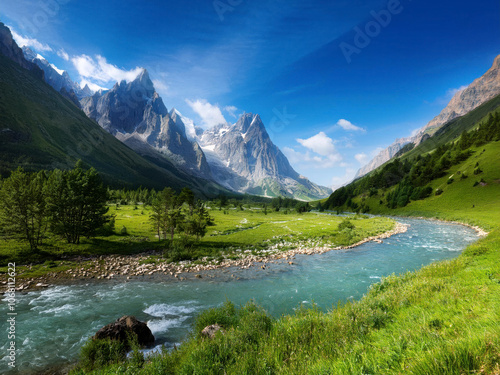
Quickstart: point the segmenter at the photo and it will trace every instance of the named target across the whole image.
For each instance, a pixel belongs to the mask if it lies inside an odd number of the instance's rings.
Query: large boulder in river
[[[154,344],[155,339],[147,324],[138,320],[133,316],[124,316],[100,329],[93,337],[93,339],[108,339],[117,340],[128,344],[128,336],[132,334],[136,335],[138,340],[138,344],[142,346],[150,346]]]

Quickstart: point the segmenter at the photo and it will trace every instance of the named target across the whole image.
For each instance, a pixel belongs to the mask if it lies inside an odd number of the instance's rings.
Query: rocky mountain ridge
[[[84,98],[80,101],[83,110],[88,117],[96,121],[99,125],[140,154],[159,157],[162,155],[174,162],[177,166],[194,175],[208,179],[213,179],[210,168],[202,151],[196,142],[188,140],[182,120],[174,113],[169,113],[161,98],[155,89],[147,70],[143,70],[132,82],[120,81],[111,90],[98,92],[89,97]]]
[[[62,71],[58,69],[43,57],[37,54],[28,47],[24,46],[22,50],[25,59],[34,64],[44,71],[44,80],[57,91],[63,94],[63,96],[67,97],[74,101],[73,98],[76,97],[76,104],[79,105],[79,100],[85,97],[92,95],[93,91],[86,85],[83,89],[71,79],[67,71]]]

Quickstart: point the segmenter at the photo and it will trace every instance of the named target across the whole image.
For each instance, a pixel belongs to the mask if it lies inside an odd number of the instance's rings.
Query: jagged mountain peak
[[[243,132],[241,133],[246,133],[252,125],[253,126],[258,126],[259,128],[263,128],[265,131],[265,128],[261,119],[259,115],[258,114],[248,113],[244,113],[239,119],[235,125],[235,126],[237,130]]]
[[[272,142],[259,115],[251,113],[244,113],[234,125],[224,124],[217,125],[203,132],[198,139],[206,155],[215,177],[218,182],[231,189],[241,192],[266,196],[276,196],[281,195],[303,199],[317,199],[327,196],[331,191],[327,188],[323,188],[312,183],[298,174],[291,166],[286,158],[276,145]]]
[[[154,151],[155,158],[164,157],[170,160],[180,168],[191,174],[208,179],[212,178],[209,166],[201,149],[186,136],[186,130],[182,117],[173,110],[169,113],[161,97],[155,90],[154,85],[146,69],[143,69],[133,81],[117,83],[112,89],[102,94],[97,94],[90,98],[85,98],[82,102],[82,107],[87,115],[98,122],[102,127],[139,153],[145,155]]]

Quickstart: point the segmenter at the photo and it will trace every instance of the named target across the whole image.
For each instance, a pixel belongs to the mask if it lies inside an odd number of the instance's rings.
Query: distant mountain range
[[[8,28],[0,23],[0,51],[3,55],[41,78],[55,90],[75,105],[69,112],[82,110],[85,115],[96,122],[103,129],[134,151],[138,161],[151,163],[157,167],[164,168],[181,178],[171,180],[174,185],[184,179],[187,185],[197,185],[203,181],[211,181],[206,186],[214,185],[217,191],[231,191],[271,197],[284,196],[305,200],[312,200],[326,197],[332,192],[329,188],[318,186],[299,174],[293,169],[285,156],[271,140],[259,116],[245,113],[235,125],[222,124],[207,130],[196,127],[192,121],[173,109],[169,112],[155,89],[148,72],[144,69],[132,82],[120,81],[112,89],[93,92],[87,85],[83,88],[71,80],[67,72],[59,69],[44,58],[26,47],[21,50],[13,40]],[[29,160],[28,165],[34,167],[33,155],[39,153],[51,154],[50,147],[45,150],[33,148],[25,149],[24,160]],[[36,131],[31,128],[37,123],[25,121],[25,138],[33,140]],[[75,114],[63,113],[69,116],[68,121],[61,120],[57,126],[71,128],[73,123],[70,119]],[[2,169],[16,166],[12,155],[7,155]],[[137,184],[158,186],[162,178],[158,176],[158,181],[136,180]],[[23,88],[15,92],[20,102],[27,94]],[[57,144],[59,149],[75,150],[79,146]],[[98,147],[105,149],[109,147],[109,137],[103,137],[106,141]],[[41,84],[31,94],[41,90],[47,91]],[[16,131],[10,125],[1,131]],[[134,174],[130,174],[125,180],[130,184]],[[48,119],[50,108],[40,108],[45,111]],[[14,108],[10,108],[11,116],[15,117]],[[135,156],[129,152],[128,161]],[[21,147],[15,154],[23,153]],[[27,79],[23,72],[21,80]],[[80,130],[89,125],[80,125]],[[111,142],[114,148],[117,142]],[[50,93],[51,98],[57,93]],[[79,114],[78,122],[82,121]]]
[[[455,119],[466,114],[500,94],[500,55],[495,58],[491,68],[482,76],[471,83],[468,87],[457,92],[446,107],[432,120],[412,137],[398,139],[387,148],[383,150],[372,160],[358,171],[355,178],[361,177],[376,169],[397,155],[400,150],[405,146],[409,144],[417,146],[434,134],[442,127],[446,124]]]

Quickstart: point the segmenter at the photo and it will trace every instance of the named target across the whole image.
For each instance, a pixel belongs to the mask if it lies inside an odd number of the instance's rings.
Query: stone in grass
[[[205,327],[201,332],[201,336],[206,338],[213,339],[218,331],[222,331],[220,332],[224,334],[224,331],[220,325],[216,324]]]
[[[153,346],[155,339],[150,329],[145,323],[138,320],[133,316],[123,316],[114,322],[103,327],[92,337],[94,340],[99,339],[108,339],[120,341],[126,343],[128,346],[128,337],[131,333],[137,335],[138,344],[141,346]]]

